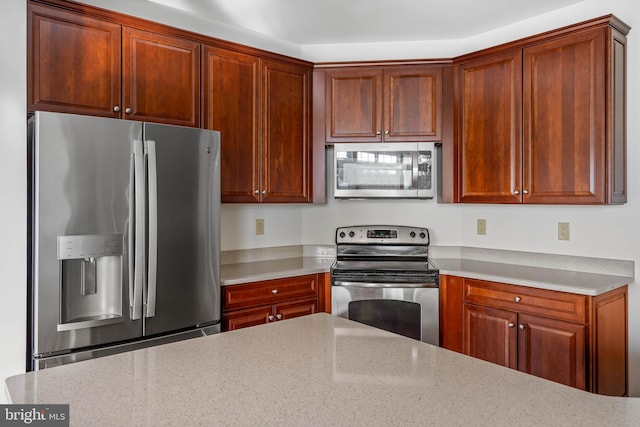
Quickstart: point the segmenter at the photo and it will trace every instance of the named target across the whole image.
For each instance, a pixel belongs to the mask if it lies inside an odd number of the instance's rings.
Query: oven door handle
[[[376,282],[359,282],[347,281],[335,280],[332,285],[333,286],[351,287],[370,288],[439,288],[438,284],[434,282],[410,283],[406,283],[390,282],[386,283]]]

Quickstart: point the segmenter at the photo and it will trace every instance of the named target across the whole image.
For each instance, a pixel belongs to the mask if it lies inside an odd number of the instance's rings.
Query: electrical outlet
[[[486,235],[487,233],[487,224],[486,219],[477,219],[477,234],[480,235]]]
[[[264,219],[256,219],[256,225],[255,234],[258,235],[264,235],[265,230],[265,226]]]
[[[570,223],[566,222],[558,222],[558,240],[566,240],[566,241],[570,240]]]

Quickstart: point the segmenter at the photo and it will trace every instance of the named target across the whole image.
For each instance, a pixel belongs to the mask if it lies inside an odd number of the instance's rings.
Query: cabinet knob
[[[278,294],[278,289],[274,289],[270,292],[273,292],[271,293],[275,295]]]
[[[521,297],[518,297],[518,296],[514,298],[515,303],[516,302],[520,302],[521,301]]]
[[[520,330],[524,330],[526,326],[524,324],[520,324],[519,327]]]
[[[525,194],[529,194],[529,191],[525,189],[526,190],[521,191],[523,192],[523,194],[527,195]]]
[[[255,190],[254,193],[255,194],[257,195],[260,194],[260,190]]]
[[[119,112],[120,111],[120,107],[116,105],[116,106],[113,107],[113,111],[115,112]]]
[[[277,314],[276,316],[277,320],[282,320],[283,317],[282,314]]]
[[[261,193],[262,195],[266,196],[267,195],[267,191],[266,190],[262,190]]]
[[[511,322],[509,322],[508,325],[509,328],[511,328],[515,327],[515,323]]]
[[[387,129],[385,132],[385,135],[389,135],[389,131]]]
[[[126,114],[131,114],[132,112],[131,108],[126,108],[125,111]]]
[[[378,131],[376,133],[377,136],[381,135],[381,133],[382,132]]]
[[[274,321],[274,317],[273,315],[269,315],[268,317],[268,321]]]
[[[513,194],[515,195],[519,195],[520,194],[519,190],[514,190]]]

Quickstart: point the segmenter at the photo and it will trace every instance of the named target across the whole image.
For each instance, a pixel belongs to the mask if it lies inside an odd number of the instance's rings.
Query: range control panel
[[[336,231],[336,244],[379,244],[402,245],[410,244],[429,245],[429,232],[426,228],[406,226],[384,226],[368,225],[366,226],[359,226],[339,227]]]

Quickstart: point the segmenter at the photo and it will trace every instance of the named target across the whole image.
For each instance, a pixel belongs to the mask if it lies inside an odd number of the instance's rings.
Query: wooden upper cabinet
[[[259,130],[260,126],[259,105],[259,81],[260,66],[258,57],[229,50],[204,45],[203,54],[203,127],[221,131],[221,197],[223,202],[233,202],[252,203],[260,200],[260,195],[254,193],[260,186],[260,167]]]
[[[120,101],[120,62],[121,26],[75,13],[28,3],[28,7],[27,58],[29,71],[27,89],[27,111],[41,110],[74,113],[118,118]]]
[[[415,67],[345,68],[325,71],[325,137],[327,143],[347,142],[439,141],[442,137],[442,67],[426,66],[413,66]]]
[[[196,127],[200,127],[200,43],[176,37],[168,36],[126,27],[123,27],[123,74],[123,102],[125,118]]]
[[[607,161],[605,131],[606,121],[607,71],[607,28],[603,28],[569,36],[524,49],[524,186],[529,192],[523,197],[526,203],[565,203],[598,204],[605,203],[607,195],[605,174]]]
[[[310,88],[311,68],[273,61],[263,60],[261,64],[262,94],[262,164],[260,194],[262,202],[306,202],[310,200],[311,179],[310,114]]]
[[[383,140],[388,141],[439,141],[442,136],[441,128],[442,118],[442,67],[413,67],[388,70],[383,72],[384,92],[383,96],[384,116]]]
[[[342,69],[326,71],[325,114],[326,142],[377,142],[382,141],[381,131],[382,127],[382,71],[378,69]]]
[[[626,26],[613,17],[604,17],[585,29],[575,30],[566,29],[558,36],[547,35],[509,46],[511,50],[466,57],[455,63],[456,129],[455,138],[458,165],[456,201],[485,203],[576,204],[617,204],[626,202],[626,75]]]
[[[521,124],[522,108],[522,54],[519,50],[455,65],[454,70],[456,77],[454,90],[457,95],[457,106],[458,126],[457,133],[459,164],[459,186],[460,202],[513,203],[520,203],[520,197],[515,191],[521,187],[522,171],[522,128]]]

